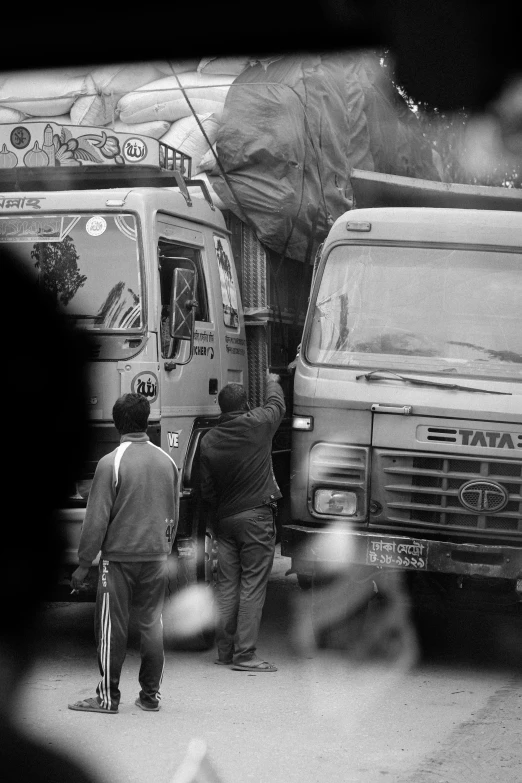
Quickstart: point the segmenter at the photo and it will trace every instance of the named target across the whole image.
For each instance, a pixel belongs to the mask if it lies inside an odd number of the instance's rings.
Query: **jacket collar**
[[[134,433],[128,433],[121,436],[120,443],[129,442],[147,442],[150,440],[148,436],[145,432],[136,432]]]
[[[226,413],[222,413],[219,418],[218,423],[221,424],[231,421],[250,412],[249,410],[240,410],[236,411],[231,411]]]

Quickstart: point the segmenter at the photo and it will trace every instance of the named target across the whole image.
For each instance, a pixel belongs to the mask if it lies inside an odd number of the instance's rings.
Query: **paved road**
[[[289,562],[277,556],[270,584],[259,652],[280,667],[278,673],[253,675],[213,665],[214,651],[194,652],[168,650],[161,712],[146,714],[135,707],[139,655],[133,635],[122,678],[123,699],[118,716],[69,712],[67,702],[93,693],[98,678],[92,632],[93,606],[87,603],[49,603],[45,614],[47,629],[41,640],[41,660],[27,678],[18,720],[48,744],[65,748],[82,758],[111,783],[168,783],[193,737],[204,738],[212,761],[224,783],[315,783],[321,781],[375,783],[489,783],[500,776],[502,783],[519,783],[522,776],[522,747],[520,743],[522,682],[518,661],[522,631],[514,620],[464,612],[451,617],[447,636],[437,649],[426,648],[417,664],[408,670],[378,662],[368,665],[336,651],[318,650],[300,654],[292,641],[293,602],[301,596],[294,577],[283,576]]]

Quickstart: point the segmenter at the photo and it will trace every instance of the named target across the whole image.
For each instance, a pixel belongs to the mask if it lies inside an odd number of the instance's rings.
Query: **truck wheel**
[[[204,536],[199,536],[196,546],[195,557],[178,557],[177,570],[176,591],[197,584],[204,584],[210,590],[214,591],[216,580],[216,572],[217,554],[216,541],[212,531],[206,530]],[[194,636],[179,644],[183,649],[198,650],[207,650],[213,646],[215,633],[213,629],[206,629],[199,632]]]

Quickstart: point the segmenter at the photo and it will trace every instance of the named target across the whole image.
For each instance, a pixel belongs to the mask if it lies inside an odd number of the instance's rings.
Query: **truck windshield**
[[[397,369],[458,374],[481,377],[522,377],[522,255],[518,253],[462,248],[443,248],[404,246],[336,246],[329,255],[322,277],[308,334],[305,357],[314,364]]]
[[[37,277],[38,281],[52,296],[65,313],[76,321],[77,325],[87,329],[105,331],[142,328],[141,290],[137,226],[134,216],[127,214],[57,214],[0,217],[0,242],[7,243]]]

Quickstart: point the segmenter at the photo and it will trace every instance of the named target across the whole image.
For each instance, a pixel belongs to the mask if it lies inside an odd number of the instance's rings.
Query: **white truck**
[[[270,300],[270,259],[250,228],[230,214],[225,217],[213,204],[205,184],[191,179],[191,158],[152,138],[100,129],[34,121],[0,126],[0,237],[32,270],[72,321],[91,335],[89,407],[91,427],[90,453],[83,473],[72,488],[67,506],[59,511],[68,539],[64,580],[76,563],[76,552],[85,506],[97,461],[116,446],[119,438],[111,419],[112,405],[123,392],[134,391],[147,396],[151,406],[149,436],[171,456],[181,470],[181,512],[176,545],[187,579],[210,579],[212,539],[198,508],[198,450],[201,437],[218,419],[217,394],[230,380],[249,386],[251,404],[262,403],[266,368],[283,373],[299,340],[299,313],[284,305],[276,317]],[[274,441],[274,469],[284,492],[288,493],[290,429],[283,426]],[[279,302],[285,301],[285,282],[290,293],[296,273],[295,262],[285,261],[278,282]],[[283,333],[290,342],[282,352]]]
[[[295,374],[291,486],[292,522],[283,526],[282,549],[304,587],[325,569],[325,552],[333,563],[350,551],[351,562],[366,575],[384,568],[402,571],[420,588],[435,584],[447,595],[479,594],[484,601],[520,601],[522,591],[522,192],[509,189],[445,184],[359,171],[352,176],[357,207],[338,218],[325,241],[317,268]]]

